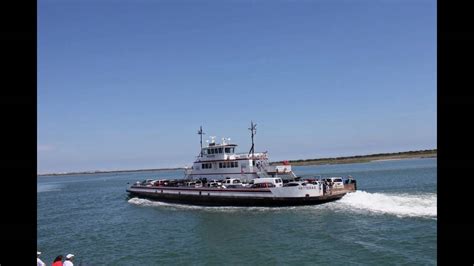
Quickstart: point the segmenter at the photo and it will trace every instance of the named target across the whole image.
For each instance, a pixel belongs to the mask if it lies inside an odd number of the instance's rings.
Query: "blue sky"
[[[195,133],[201,124],[208,136],[229,137],[237,144],[240,152],[247,152],[250,147],[249,125],[251,120],[257,123],[256,151],[269,151],[270,161],[340,156],[436,148],[436,2],[423,0],[345,1],[341,0],[297,1],[130,1],[97,0],[67,1],[40,0],[38,6],[38,173],[71,171],[179,167],[191,164],[199,151],[199,136]]]

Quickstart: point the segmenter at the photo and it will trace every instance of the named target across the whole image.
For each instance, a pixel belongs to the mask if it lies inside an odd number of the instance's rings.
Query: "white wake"
[[[58,184],[37,184],[37,193],[46,192],[56,191],[60,191],[62,187],[62,185]]]
[[[343,198],[335,202],[312,206],[278,207],[213,207],[168,203],[139,198],[132,198],[128,200],[130,204],[147,207],[164,207],[171,210],[181,210],[185,209],[192,210],[198,210],[224,212],[240,212],[244,211],[259,212],[296,211],[300,210],[319,211],[335,209],[346,211],[355,211],[361,213],[384,214],[395,215],[399,217],[424,217],[436,219],[437,213],[437,196],[435,193],[413,194],[370,193],[363,191],[357,191],[355,192],[346,194]]]
[[[214,212],[236,212],[249,211],[253,212],[258,211],[273,211],[293,209],[299,207],[242,207],[224,206],[220,207],[216,206],[202,206],[182,204],[171,203],[167,203],[145,199],[135,197],[128,200],[128,203],[140,206],[149,207],[166,207],[171,210],[178,210],[182,209],[195,210],[200,210]]]
[[[147,199],[137,198],[136,197],[128,200],[129,203],[140,206],[170,206],[171,204],[156,201],[152,201]]]
[[[370,193],[363,191],[355,191],[357,192],[347,194],[337,202],[337,205],[346,209],[350,208],[353,210],[366,211],[374,213],[395,215],[399,217],[425,217],[436,218],[437,214],[437,194],[433,193],[411,194],[399,194],[377,193]]]

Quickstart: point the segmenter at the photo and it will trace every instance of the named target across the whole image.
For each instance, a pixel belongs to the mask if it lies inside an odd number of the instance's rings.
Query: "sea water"
[[[75,265],[286,265],[435,265],[437,246],[437,163],[436,159],[411,159],[392,161],[378,161],[369,163],[292,167],[298,176],[351,176],[357,179],[358,192],[348,194],[338,201],[314,206],[288,207],[203,207],[156,202],[137,198],[128,198],[125,189],[135,181],[151,178],[182,178],[183,170],[169,171],[139,172],[38,177],[37,208],[38,250],[42,251],[41,258],[49,265],[57,255],[76,254]]]

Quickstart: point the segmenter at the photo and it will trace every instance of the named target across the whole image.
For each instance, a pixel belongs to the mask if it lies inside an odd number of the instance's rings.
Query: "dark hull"
[[[337,200],[343,197],[348,191],[335,194],[316,197],[287,198],[265,197],[249,197],[221,196],[193,195],[173,194],[146,192],[132,192],[127,190],[130,198],[133,197],[145,198],[162,202],[194,205],[207,206],[242,206],[246,207],[255,206],[274,207],[291,206],[314,205],[321,204]]]

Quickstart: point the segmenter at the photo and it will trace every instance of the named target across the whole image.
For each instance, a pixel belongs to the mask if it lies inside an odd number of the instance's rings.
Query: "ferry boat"
[[[279,165],[270,165],[268,159],[267,152],[254,152],[254,136],[256,132],[256,125],[251,121],[251,132],[252,144],[249,153],[235,153],[237,145],[230,143],[230,139],[223,138],[221,143],[215,143],[215,137],[211,137],[206,147],[202,147],[202,137],[205,133],[200,128],[198,132],[200,136],[201,149],[192,167],[185,169],[185,175],[183,179],[147,179],[143,181],[138,181],[127,189],[130,197],[141,197],[166,202],[213,206],[286,206],[319,204],[339,199],[348,193],[356,190],[356,180],[351,177],[346,178],[340,177],[303,179],[295,175],[290,164],[286,163]]]

